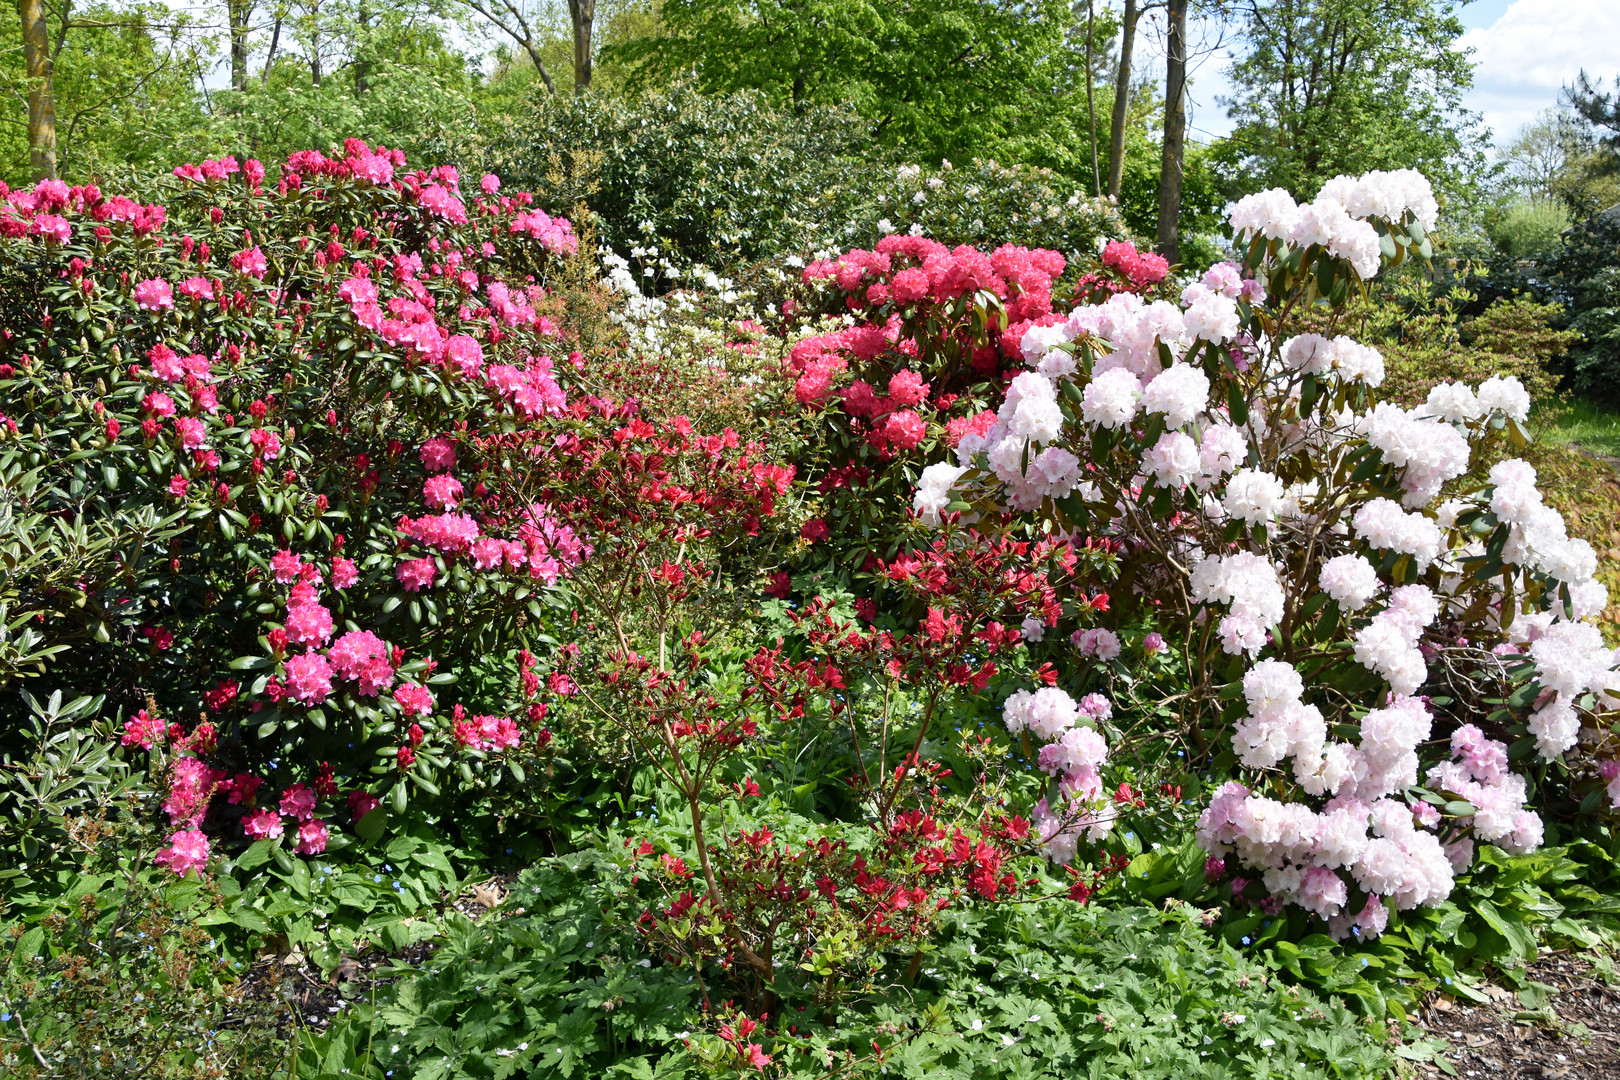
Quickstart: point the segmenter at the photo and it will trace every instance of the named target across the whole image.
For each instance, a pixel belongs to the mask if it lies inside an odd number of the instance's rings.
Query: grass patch
[[[1590,452],[1610,457],[1620,457],[1620,408],[1609,403],[1571,396],[1550,405],[1557,410],[1552,426],[1546,431],[1545,438],[1549,441],[1562,444],[1574,444]]]

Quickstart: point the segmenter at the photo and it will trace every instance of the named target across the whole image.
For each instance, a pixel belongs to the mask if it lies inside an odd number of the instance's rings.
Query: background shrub
[[[829,255],[850,247],[871,245],[885,230],[907,232],[915,225],[940,242],[994,247],[1003,241],[1050,248],[1071,255],[1096,252],[1099,240],[1122,237],[1125,227],[1112,206],[1084,196],[1050,170],[985,161],[915,166],[875,143],[856,116],[825,106],[779,107],[755,90],[705,96],[686,84],[634,99],[607,97],[542,98],[488,148],[490,166],[513,183],[533,190],[542,205],[568,208],[582,202],[595,214],[602,240],[624,256],[651,249],[680,266],[698,262],[730,274],[750,262],[780,255]]]

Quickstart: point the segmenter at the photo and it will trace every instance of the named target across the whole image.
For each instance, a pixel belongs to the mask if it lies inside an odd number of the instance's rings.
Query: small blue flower
[[[0,1022],[9,1022],[12,1018],[12,1014],[8,1012],[0,1013]]]
[[[1252,944],[1250,936],[1244,936],[1242,939],[1242,944],[1246,946]]]
[[[1369,966],[1370,961],[1365,957],[1361,957],[1361,963],[1363,967]]]

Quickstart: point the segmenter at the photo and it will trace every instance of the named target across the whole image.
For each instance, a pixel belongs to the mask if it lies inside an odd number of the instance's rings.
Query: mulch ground
[[[272,1014],[278,1034],[289,1036],[293,1026],[320,1031],[352,1002],[368,1000],[377,988],[397,980],[399,976],[388,972],[398,964],[419,968],[439,947],[439,941],[431,940],[412,945],[394,956],[372,948],[355,957],[346,957],[330,975],[324,975],[316,964],[296,949],[283,954],[272,947],[257,959],[239,983],[240,1006],[237,1013]],[[500,903],[510,882],[510,874],[472,888],[470,892],[447,900],[440,908],[452,908],[475,920]]]
[[[1552,988],[1545,1008],[1529,1010],[1515,995],[1492,986],[1486,992],[1493,1000],[1483,1005],[1439,996],[1424,1009],[1416,1021],[1431,1037],[1449,1044],[1445,1057],[1458,1077],[1488,1080],[1620,1080],[1620,990],[1594,975],[1590,961],[1576,954],[1556,953],[1541,957],[1529,967],[1529,978]],[[1418,1065],[1421,1075],[1442,1076],[1437,1065]]]

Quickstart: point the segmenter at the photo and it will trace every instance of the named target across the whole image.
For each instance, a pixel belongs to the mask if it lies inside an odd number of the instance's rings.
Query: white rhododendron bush
[[[1438,386],[1412,410],[1378,400],[1385,362],[1348,324],[1347,301],[1381,271],[1429,253],[1438,206],[1423,176],[1402,171],[1333,180],[1303,206],[1278,189],[1244,198],[1230,212],[1240,262],[1218,264],[1172,302],[1126,293],[1044,319],[1021,338],[1026,370],[1012,379],[993,426],[922,472],[913,507],[926,522],[992,520],[1011,510],[1020,528],[1118,545],[1123,573],[1114,606],[1072,639],[1079,658],[1105,681],[1126,679],[1129,657],[1168,649],[1181,666],[1176,686],[1161,696],[1186,737],[1241,776],[1213,791],[1197,825],[1210,877],[1263,882],[1269,910],[1293,903],[1325,920],[1334,936],[1379,934],[1392,912],[1442,902],[1484,842],[1518,854],[1538,848],[1544,836],[1533,787],[1595,771],[1580,754],[1584,731],[1595,744],[1620,677],[1592,617],[1607,604],[1594,553],[1541,498],[1534,469],[1522,459],[1530,397],[1513,377]],[[1062,863],[1108,827],[1109,810],[1095,771],[1107,752],[1097,728],[1123,703],[1094,696],[1079,704],[1055,686],[1009,699],[1004,722],[1047,743],[1038,760],[1053,782],[1034,819],[1048,856]]]

